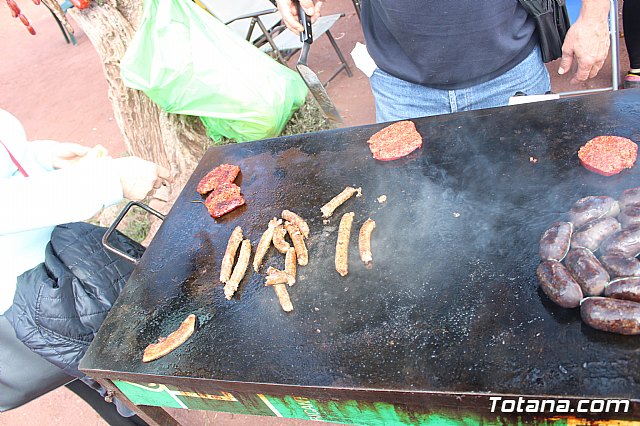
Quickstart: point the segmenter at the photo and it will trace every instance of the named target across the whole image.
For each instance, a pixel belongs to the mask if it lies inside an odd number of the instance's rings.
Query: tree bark
[[[125,87],[120,77],[120,63],[139,24],[142,8],[142,0],[121,1],[115,0],[107,0],[101,6],[94,1],[89,8],[82,10],[70,9],[71,15],[87,36],[95,48],[102,63],[104,74],[108,84],[108,96],[112,104],[116,121],[123,135],[125,144],[129,153],[154,162],[172,170],[173,181],[172,185],[157,193],[150,203],[155,208],[166,214],[183,188],[187,180],[209,144],[209,139],[200,120],[196,118],[165,113],[142,92]]]

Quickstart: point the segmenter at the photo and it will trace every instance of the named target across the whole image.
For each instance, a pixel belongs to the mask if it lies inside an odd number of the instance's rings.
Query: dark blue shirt
[[[488,81],[504,73],[526,58],[537,42],[534,22],[516,0],[362,0],[361,13],[363,29],[368,51],[379,68],[392,75],[407,81],[441,89],[459,89]]]

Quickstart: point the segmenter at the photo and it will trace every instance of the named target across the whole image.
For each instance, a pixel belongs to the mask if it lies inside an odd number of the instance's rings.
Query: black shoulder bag
[[[545,63],[552,61],[562,56],[562,46],[567,32],[570,26],[570,22],[565,0],[519,0],[519,2],[529,14],[533,17],[535,21],[542,53],[542,58]]]

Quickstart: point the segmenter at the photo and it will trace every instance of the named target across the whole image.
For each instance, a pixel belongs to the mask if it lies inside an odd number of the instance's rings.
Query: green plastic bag
[[[209,136],[218,142],[223,136],[240,142],[278,136],[295,111],[304,103],[308,89],[297,73],[270,58],[190,0],[146,0],[141,24],[121,62],[121,76],[126,86],[140,90],[167,112],[201,117]]]

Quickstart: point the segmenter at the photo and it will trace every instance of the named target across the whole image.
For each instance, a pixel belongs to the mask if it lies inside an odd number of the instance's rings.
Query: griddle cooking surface
[[[413,120],[425,141],[423,148],[404,159],[387,163],[373,160],[366,142],[381,124],[211,148],[205,155],[130,280],[83,361],[82,368],[149,375],[307,386],[443,392],[485,392],[542,395],[640,397],[640,337],[625,337],[592,330],[581,322],[578,311],[555,307],[539,289],[536,277],[538,239],[549,224],[560,219],[576,200],[586,195],[617,195],[626,188],[640,186],[640,166],[609,179],[589,172],[578,164],[577,149],[593,136],[611,134],[640,141],[640,90]],[[309,266],[299,268],[298,282],[289,290],[295,310],[289,315],[281,310],[273,289],[264,286],[264,273],[249,272],[231,302],[224,299],[218,271],[230,232],[239,224],[255,247],[269,220],[284,209],[294,210],[310,222]],[[195,189],[199,179],[216,165],[227,162],[241,166],[240,182],[247,205],[216,221],[209,216]],[[158,337],[168,335],[190,312],[197,314],[201,326],[184,345],[160,360],[146,364],[141,362],[143,349]],[[333,267],[339,217],[347,211],[355,211],[348,276],[340,277]],[[372,238],[374,269],[366,270],[357,256],[357,230],[369,216],[378,223]],[[323,224],[319,208],[348,185],[362,187],[363,197],[352,199],[336,211],[329,224]],[[264,264],[283,267],[283,257],[272,246]],[[375,201],[382,193],[388,196],[385,205]]]

